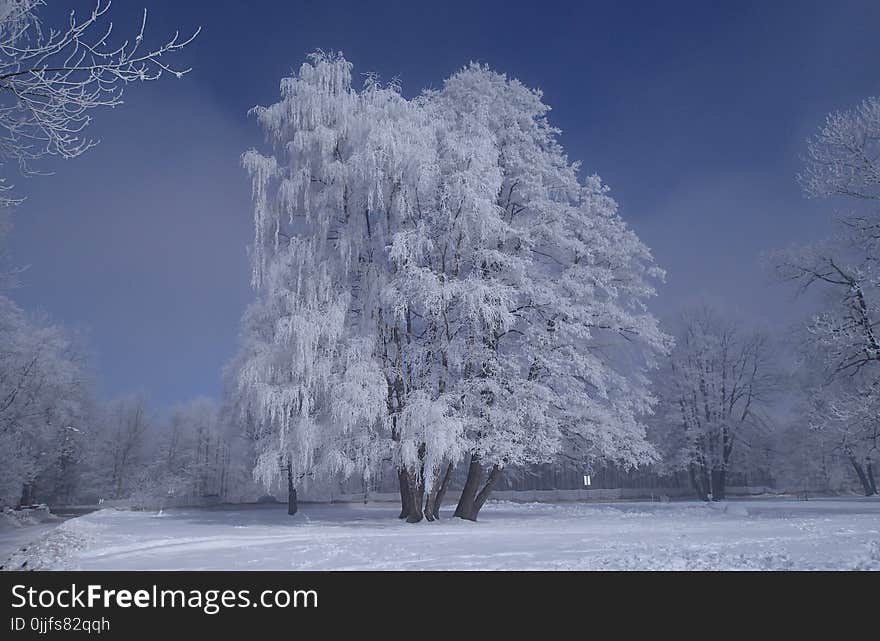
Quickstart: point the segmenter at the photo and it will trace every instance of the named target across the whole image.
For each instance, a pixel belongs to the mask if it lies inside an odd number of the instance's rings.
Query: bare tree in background
[[[109,19],[110,1],[98,0],[91,13],[82,18],[71,10],[67,23],[59,28],[42,24],[38,11],[45,5],[45,0],[0,0],[0,169],[0,204],[13,204],[18,201],[7,193],[12,188],[7,174],[13,165],[20,175],[33,174],[32,162],[46,156],[77,157],[94,145],[95,141],[83,135],[91,120],[91,111],[99,107],[111,107],[121,104],[123,91],[128,83],[156,80],[166,72],[180,78],[190,69],[176,69],[163,60],[163,56],[181,49],[194,40],[200,29],[183,40],[177,32],[163,44],[149,48],[145,43],[146,9],[135,38],[114,41],[113,26]]]
[[[107,465],[110,476],[109,485],[113,498],[122,498],[128,493],[142,463],[141,457],[146,433],[149,427],[146,400],[142,395],[136,395],[120,399],[111,404],[107,412],[107,421],[105,447],[109,459]]]
[[[723,500],[734,447],[747,447],[754,436],[766,423],[758,411],[774,391],[776,378],[772,370],[773,351],[767,338],[759,332],[746,330],[710,308],[699,308],[683,314],[680,331],[676,337],[676,347],[658,379],[665,409],[658,431],[667,464],[672,468],[687,470],[694,489],[703,500]]]

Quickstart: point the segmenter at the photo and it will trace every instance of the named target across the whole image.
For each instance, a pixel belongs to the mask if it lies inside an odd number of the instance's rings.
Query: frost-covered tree
[[[640,421],[653,404],[644,375],[668,341],[643,305],[653,293],[651,281],[662,276],[648,250],[618,216],[616,204],[596,175],[580,181],[578,164],[569,162],[546,115],[549,110],[540,93],[483,66],[471,64],[446,81],[441,92],[427,95],[442,117],[441,180],[451,196],[445,202],[448,236],[457,261],[444,274],[456,295],[448,296],[456,341],[456,381],[463,403],[469,471],[456,514],[474,519],[504,467],[551,460],[562,451],[592,460],[613,459],[627,466],[648,461],[654,456]],[[486,482],[481,481],[484,466],[489,470]]]
[[[81,457],[76,471],[77,489],[75,495],[89,500],[106,499],[129,500],[145,506],[165,505],[167,501],[199,505],[205,498],[237,500],[256,497],[248,482],[252,471],[251,461],[246,461],[250,453],[242,439],[228,407],[212,399],[201,397],[176,404],[165,414],[151,408],[144,393],[134,393],[100,403],[92,403],[87,414],[88,424],[80,439]],[[241,472],[247,464],[247,475]]]
[[[818,456],[828,453],[840,457],[850,465],[865,495],[870,496],[878,493],[874,469],[874,463],[880,453],[880,425],[877,418],[880,411],[880,394],[876,388],[877,381],[852,385],[847,381],[842,384],[837,381],[819,387],[811,396],[807,415],[810,429],[823,433],[825,450],[816,452]]]
[[[817,286],[824,286],[823,296],[827,306],[811,318],[808,327],[808,340],[825,354],[830,375],[859,376],[866,367],[875,368],[880,362],[880,337],[877,332],[878,304],[878,274],[875,264],[878,257],[868,229],[851,218],[841,221],[844,231],[832,240],[777,253],[774,258],[777,272],[783,280],[796,282],[801,293]],[[880,234],[880,219],[878,221],[876,233]]]
[[[424,122],[424,115],[395,89],[370,81],[360,93],[351,87],[351,65],[340,56],[317,54],[295,76],[282,82],[282,102],[255,111],[279,157],[250,152],[243,158],[254,179],[255,225],[253,281],[260,294],[245,320],[243,351],[247,354],[239,368],[242,394],[262,442],[256,473],[268,481],[280,469],[292,470],[296,481],[328,473],[367,472],[382,450],[373,434],[386,429],[395,443],[404,475],[417,456],[407,437],[406,417],[421,418],[420,414],[402,411],[411,371],[403,361],[408,337],[401,334],[399,315],[386,287],[391,275],[386,249],[391,236],[410,218],[417,199],[410,183],[427,163],[405,157],[432,152],[430,132],[412,121]]]
[[[851,464],[866,494],[876,493],[870,456],[876,456],[877,429],[874,408],[880,407],[880,339],[876,331],[880,320],[880,274],[877,267],[880,256],[880,148],[880,99],[869,98],[852,110],[831,114],[817,135],[809,141],[805,169],[799,177],[807,196],[840,198],[851,209],[837,219],[837,234],[825,241],[776,253],[770,259],[780,279],[797,284],[799,293],[820,288],[824,305],[808,322],[804,361],[822,374],[818,379],[810,377],[806,395],[810,398],[809,423],[817,429],[827,429],[833,450],[843,454]]]
[[[135,492],[144,492],[148,477],[149,453],[149,437],[155,422],[151,415],[145,394],[137,393],[115,399],[104,404],[101,414],[97,419],[96,438],[93,464],[100,477],[96,484],[102,498],[118,499],[131,497]]]
[[[213,399],[200,397],[173,407],[159,437],[154,458],[150,471],[154,495],[182,499],[224,495],[232,454],[227,432],[224,427],[218,403]]]
[[[253,283],[261,293],[246,316],[242,353],[238,367],[243,413],[254,424],[259,454],[256,474],[268,483],[285,470],[293,494],[296,484],[317,474],[349,470],[353,459],[349,446],[352,441],[370,444],[370,433],[386,415],[387,387],[368,335],[386,330],[381,318],[366,306],[375,304],[377,283],[365,281],[370,290],[356,291],[375,256],[371,238],[386,231],[381,219],[372,222],[370,206],[382,199],[382,172],[393,167],[382,158],[381,136],[393,133],[400,114],[390,114],[383,124],[378,112],[384,108],[410,109],[397,93],[373,83],[361,94],[352,89],[350,64],[341,57],[318,55],[295,76],[282,82],[282,102],[254,110],[282,159],[250,152],[243,158],[254,179],[255,229]],[[360,306],[363,333],[351,331],[353,307]],[[350,395],[344,408],[336,391],[346,374]],[[336,411],[343,420],[337,423],[333,416]],[[379,243],[379,259],[385,250]]]
[[[862,200],[880,200],[880,97],[869,97],[853,109],[833,113],[828,116],[824,125],[808,143],[808,151],[803,172],[798,176],[807,195],[814,197],[840,196]]]
[[[876,333],[880,276],[877,270],[877,261],[880,256],[880,166],[880,99],[870,98],[854,109],[830,115],[821,131],[809,142],[805,170],[799,177],[807,195],[814,197],[842,197],[853,209],[838,218],[838,233],[827,241],[778,253],[773,258],[775,267],[782,278],[796,283],[801,291],[822,285],[831,297],[827,309],[813,317],[810,332],[819,346],[826,350],[832,373],[854,375],[867,366],[875,367],[880,361],[880,338]]]
[[[403,516],[411,521],[436,518],[454,463],[466,456],[470,473],[456,514],[474,520],[504,466],[549,460],[564,449],[576,448],[583,457],[612,457],[631,464],[652,458],[639,417],[651,410],[646,371],[668,342],[643,304],[654,293],[650,281],[660,276],[646,247],[628,230],[598,177],[579,181],[577,165],[567,162],[539,93],[479,65],[471,65],[447,80],[442,88],[407,101],[396,85],[383,85],[370,76],[359,91],[351,85],[351,65],[339,55],[317,54],[282,84],[281,102],[254,110],[273,148],[271,153],[248,152],[243,159],[253,179],[255,234],[252,255],[258,298],[245,319],[238,389],[262,439],[259,474],[290,468],[298,474],[363,472],[389,457],[398,468]]]
[[[192,42],[198,32],[185,39],[177,33],[165,43],[150,47],[145,42],[146,10],[134,38],[114,41],[113,24],[109,19],[110,1],[97,0],[91,12],[82,17],[71,11],[65,25],[46,25],[39,16],[45,0],[0,0],[0,169],[0,190],[5,193],[0,202],[7,205],[16,201],[8,195],[10,174],[18,172],[26,175],[35,171],[33,162],[45,156],[76,157],[95,144],[84,133],[96,108],[121,105],[123,89],[130,83],[155,80],[165,73],[180,77],[190,70],[172,68],[165,58]]]
[[[750,448],[767,423],[760,412],[774,391],[776,378],[772,368],[773,354],[768,340],[762,333],[744,329],[712,308],[702,307],[684,313],[676,337],[676,347],[657,376],[663,400],[663,411],[659,413],[656,432],[667,468],[687,471],[694,490],[702,500],[723,500],[735,449]]]
[[[89,394],[81,353],[76,343],[63,329],[41,317],[29,316],[7,297],[0,295],[0,453],[2,460],[0,467],[0,505],[31,504],[36,496],[35,482],[40,475],[54,472],[66,476],[59,467],[69,466],[77,456],[80,438],[86,430],[86,408]]]

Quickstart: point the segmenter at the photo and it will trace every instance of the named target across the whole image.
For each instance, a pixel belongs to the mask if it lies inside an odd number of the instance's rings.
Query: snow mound
[[[77,569],[74,560],[75,553],[87,547],[94,541],[96,532],[100,527],[79,517],[66,521],[35,541],[24,545],[16,551],[0,566],[0,570],[13,571],[48,570],[68,570]]]

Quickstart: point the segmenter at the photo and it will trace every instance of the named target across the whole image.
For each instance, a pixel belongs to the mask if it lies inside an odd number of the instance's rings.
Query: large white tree
[[[268,484],[284,469],[293,484],[318,476],[356,471],[369,474],[373,434],[387,417],[388,385],[373,352],[383,327],[378,292],[384,270],[372,266],[384,260],[384,237],[393,213],[381,210],[398,158],[387,147],[396,144],[395,133],[403,138],[402,123],[411,107],[394,89],[371,84],[361,93],[352,89],[350,64],[341,57],[318,55],[295,76],[282,82],[282,102],[254,110],[278,156],[248,152],[243,159],[254,180],[255,234],[253,248],[253,282],[260,294],[246,316],[238,372],[242,419],[254,423],[259,452],[256,474]]]
[[[238,390],[266,443],[257,469],[263,473],[291,463],[297,474],[363,471],[389,457],[398,468],[403,516],[412,521],[436,517],[454,463],[467,456],[470,474],[456,513],[474,520],[504,466],[551,459],[564,449],[595,458],[611,457],[632,465],[654,456],[639,418],[651,409],[646,372],[668,341],[644,306],[661,274],[647,249],[619,218],[615,204],[597,177],[579,181],[577,165],[567,162],[539,93],[479,65],[470,65],[445,82],[443,88],[406,100],[395,85],[382,85],[371,76],[359,91],[351,86],[351,65],[342,56],[317,53],[282,85],[281,102],[254,110],[272,145],[271,153],[248,152],[243,159],[253,178],[255,234],[252,255],[258,298],[245,320]]]
[[[640,421],[653,404],[645,376],[654,356],[666,349],[668,341],[644,306],[653,293],[652,280],[662,277],[649,252],[617,214],[617,205],[597,176],[579,180],[579,164],[569,162],[546,115],[549,110],[540,93],[483,66],[471,64],[447,80],[442,91],[428,96],[444,116],[437,119],[445,129],[441,180],[459,191],[443,205],[457,262],[444,276],[458,288],[446,316],[456,318],[460,359],[457,379],[464,402],[469,472],[456,514],[474,519],[504,467],[551,460],[562,451],[590,460],[614,459],[626,466],[649,461],[653,456]],[[489,469],[488,480],[480,487],[483,466]]]

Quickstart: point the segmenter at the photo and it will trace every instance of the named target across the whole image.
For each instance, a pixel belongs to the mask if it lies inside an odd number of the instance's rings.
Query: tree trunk
[[[494,464],[483,488],[477,491],[482,477],[482,468],[479,455],[472,455],[467,479],[454,516],[467,520],[476,521],[480,510],[490,495],[492,490],[501,476],[501,468]]]
[[[409,495],[409,476],[407,471],[399,467],[398,472],[399,488],[401,500],[401,511],[398,519],[407,519],[410,500]]]
[[[711,500],[711,478],[704,465],[701,464],[700,471],[700,481],[704,491],[706,501]]]
[[[432,481],[432,488],[430,492],[428,492],[425,499],[424,514],[425,519],[430,522],[435,520],[435,509],[439,487],[439,474],[434,474]]]
[[[439,512],[442,501],[447,489],[453,468],[453,464],[449,463],[443,475],[435,474],[432,485],[432,491],[428,493],[425,505],[425,518],[429,521],[433,521],[439,518]]]
[[[482,468],[480,462],[479,454],[472,454],[468,469],[467,478],[455,511],[454,516],[460,518],[469,519],[469,515],[473,513],[474,504],[482,475]]]
[[[476,521],[478,514],[494,487],[496,485],[502,474],[502,470],[498,465],[494,465],[484,486],[475,499],[473,511],[471,520]]]
[[[725,479],[726,475],[725,470],[711,470],[711,480],[712,500],[715,501],[725,500]]]
[[[22,507],[30,505],[33,503],[33,484],[29,482],[23,484],[22,489],[21,495],[18,507]]]
[[[406,473],[408,489],[408,497],[406,523],[419,523],[424,517],[423,511],[424,499],[424,488],[425,486],[423,476],[419,478],[407,471]]]
[[[426,443],[421,443],[418,450],[419,466],[417,475],[404,469],[407,491],[406,523],[415,523],[419,522],[424,518],[425,488],[425,482],[424,477],[425,473],[424,464],[424,460],[426,453]]]
[[[433,515],[435,519],[440,519],[439,514],[441,506],[449,485],[454,467],[453,463],[449,463],[448,465],[435,499],[433,508]]]
[[[690,464],[689,469],[689,476],[691,484],[699,499],[704,501],[708,501],[708,496],[706,491],[701,483],[694,466]]]
[[[862,485],[865,496],[870,496],[874,494],[869,481],[862,467],[857,460],[855,456],[850,456],[849,458],[854,469]]]
[[[873,495],[877,495],[877,488],[873,472],[872,463],[871,459],[869,457],[866,461],[866,474],[872,494]]]
[[[401,502],[402,508],[399,518],[404,519],[409,523],[416,523],[421,521],[424,517],[423,509],[424,501],[424,480],[418,478],[407,469],[399,469],[398,474],[401,496]]]
[[[424,517],[427,521],[432,522],[437,518],[434,516],[435,510],[436,493],[433,489],[432,491],[427,493],[425,500],[424,511]]]
[[[297,491],[294,484],[291,466],[288,464],[287,471],[288,493],[288,515],[295,515],[298,510],[298,506]]]

